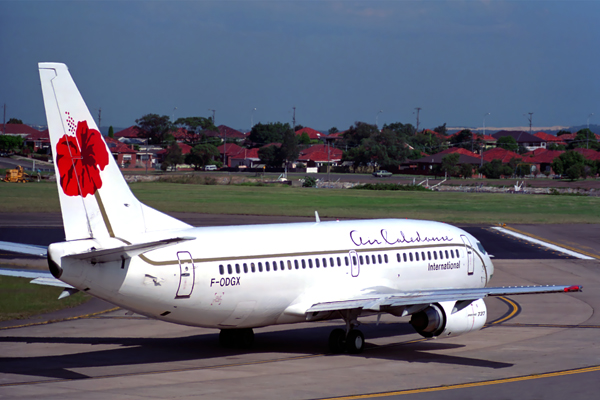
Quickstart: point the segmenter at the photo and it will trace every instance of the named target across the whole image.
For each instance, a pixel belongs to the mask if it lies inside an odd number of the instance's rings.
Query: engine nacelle
[[[450,337],[460,335],[481,329],[485,323],[487,318],[487,308],[482,298],[472,302],[462,301],[455,301],[435,303],[423,310],[412,315],[410,322],[418,333],[423,336],[428,338],[433,337]]]

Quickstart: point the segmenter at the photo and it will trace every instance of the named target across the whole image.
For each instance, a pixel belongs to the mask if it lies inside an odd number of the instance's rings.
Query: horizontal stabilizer
[[[0,250],[3,250],[22,254],[35,255],[33,256],[46,257],[47,255],[47,246],[41,246],[25,244],[0,241]]]
[[[75,289],[70,285],[52,277],[40,277],[32,280],[30,283],[48,286],[52,286],[61,287],[67,289]]]
[[[94,250],[82,253],[69,255],[62,258],[67,259],[71,259],[87,261],[94,263],[101,263],[119,261],[137,256],[149,251],[155,250],[160,248],[195,239],[194,237],[177,237],[139,244],[135,244],[106,249]]]
[[[22,278],[32,279],[29,283],[67,288],[72,288],[74,287],[59,280],[54,278],[49,271],[35,270],[13,269],[8,269],[0,268],[0,276],[8,276]]]

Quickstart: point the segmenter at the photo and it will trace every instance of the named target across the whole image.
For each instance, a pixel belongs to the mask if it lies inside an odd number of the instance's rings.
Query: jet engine
[[[417,332],[421,335],[428,338],[435,337],[448,337],[457,336],[474,331],[480,330],[486,322],[487,314],[486,306],[482,298],[474,301],[455,301],[443,302],[432,304],[423,310],[412,315],[410,322]]]

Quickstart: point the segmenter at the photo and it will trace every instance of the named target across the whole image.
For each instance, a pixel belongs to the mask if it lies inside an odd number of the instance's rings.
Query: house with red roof
[[[114,138],[122,142],[129,143],[134,143],[141,144],[146,143],[146,139],[139,137],[140,129],[135,125],[124,129],[118,132],[114,133]]]
[[[229,157],[231,167],[253,168],[260,164],[260,159],[258,155],[258,148],[254,148],[250,149],[246,148],[241,148],[241,150],[236,154]]]
[[[540,148],[522,155],[522,162],[530,164],[536,168],[531,171],[537,171],[542,173],[546,172],[550,174],[556,173],[552,170],[551,165],[555,158],[559,157],[565,151],[561,150],[549,150]]]
[[[533,135],[545,141],[549,144],[564,145],[566,146],[568,144],[563,140],[563,136],[557,136],[546,133],[542,131],[536,133]]]
[[[104,137],[104,138],[111,153],[117,162],[118,165],[122,168],[134,167],[134,166],[138,165],[137,151],[134,149],[132,144],[125,144],[114,138]]]
[[[320,140],[323,138],[329,137],[328,136],[323,134],[320,132],[308,127],[305,127],[295,132],[297,136],[301,136],[304,133],[306,133],[310,139],[311,140]]]
[[[298,157],[297,161],[305,164],[309,167],[319,167],[325,165],[323,164],[331,163],[331,165],[336,165],[342,160],[342,150],[323,144],[317,144],[301,151]]]
[[[213,137],[219,137],[222,141],[226,140],[230,142],[235,141],[236,143],[240,143],[244,141],[247,137],[249,133],[245,133],[224,125],[220,125],[217,127],[218,131],[205,131],[206,136]]]
[[[483,152],[483,157],[484,161],[490,162],[496,159],[500,160],[504,164],[508,163],[514,158],[520,160],[522,157],[518,154],[509,150],[499,147],[494,148]]]
[[[523,147],[530,151],[541,148],[545,149],[547,142],[539,137],[535,136],[524,131],[509,131],[503,130],[497,132],[492,135],[494,138],[499,139],[502,137],[509,136],[513,137],[519,146]]]
[[[588,160],[599,161],[600,159],[600,152],[593,149],[576,148],[573,150],[581,154]]]
[[[230,162],[230,158],[238,154],[243,148],[234,143],[224,143],[217,148],[221,156],[221,160],[223,161],[223,165],[228,167],[231,166]]]
[[[24,137],[24,144],[32,148],[34,152],[36,152],[41,149],[50,149],[51,145],[48,128],[47,130],[41,131],[37,131],[37,130],[33,133],[31,133]]]
[[[442,160],[446,155],[455,153],[459,154],[458,165],[463,164],[471,164],[474,168],[478,168],[482,162],[481,156],[462,148],[453,147],[432,155],[426,156],[419,159],[409,161],[403,164],[403,172],[413,174],[434,175],[433,171],[434,165],[442,165]]]

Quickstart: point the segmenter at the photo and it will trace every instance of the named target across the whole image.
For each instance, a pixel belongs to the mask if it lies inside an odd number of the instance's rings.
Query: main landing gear
[[[254,334],[252,328],[245,328],[241,329],[221,329],[219,336],[219,342],[222,347],[231,348],[240,348],[244,349],[251,348],[254,342]]]
[[[338,328],[332,331],[329,337],[329,348],[332,353],[337,354],[347,351],[350,354],[357,354],[362,352],[364,347],[364,334],[359,330],[354,328],[359,325],[358,321],[356,320],[357,314],[350,311],[345,311],[342,315],[346,323],[346,330]]]

